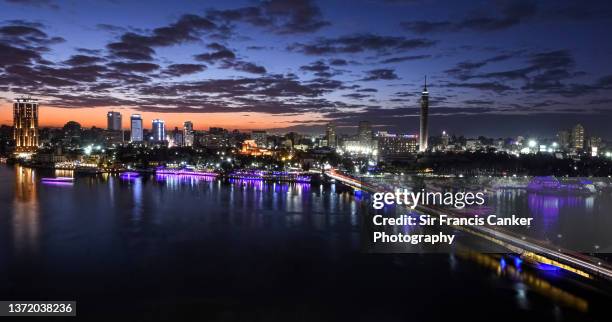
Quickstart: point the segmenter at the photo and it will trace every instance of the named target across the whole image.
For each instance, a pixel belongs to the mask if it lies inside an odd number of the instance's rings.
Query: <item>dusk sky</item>
[[[358,121],[369,120],[377,130],[407,133],[418,133],[419,95],[427,74],[431,100],[430,120],[432,136],[443,130],[456,134],[493,136],[540,135],[551,137],[559,130],[581,122],[589,134],[612,139],[612,4],[607,1],[506,1],[374,0],[328,1],[283,0],[261,1],[83,1],[7,0],[0,3],[0,124],[12,124],[11,99],[26,94],[41,100],[40,123],[44,126],[60,126],[72,119],[84,125],[104,127],[106,110],[122,111],[126,129],[130,113],[143,113],[147,128],[153,118],[165,119],[169,127],[180,126],[185,119],[193,121],[197,130],[219,125],[231,129],[278,129],[318,133],[329,120],[337,123],[342,132],[353,132]]]

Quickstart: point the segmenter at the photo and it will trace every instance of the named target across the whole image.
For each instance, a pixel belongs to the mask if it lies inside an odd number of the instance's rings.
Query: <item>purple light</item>
[[[182,169],[178,170],[174,170],[158,168],[156,171],[156,174],[161,175],[169,175],[190,176],[201,176],[214,177],[218,176],[218,173],[212,172],[204,172],[189,170]]]
[[[73,182],[74,178],[68,177],[44,177],[40,180],[43,182],[51,183],[52,182],[71,183]]]
[[[204,175],[195,175],[183,174],[179,175],[175,174],[158,174],[160,173],[156,174],[156,179],[159,181],[164,181],[168,179],[170,179],[170,181],[189,181],[193,180],[208,181],[214,181],[216,176]]]
[[[245,170],[240,171],[235,171],[230,174],[229,177],[230,178],[245,180],[259,180],[282,181],[302,183],[310,183],[312,177],[293,172],[277,171],[273,171],[251,170],[249,171]]]
[[[42,181],[43,186],[44,185],[51,186],[58,186],[58,187],[62,186],[66,187],[69,186],[73,186],[73,182],[61,181]]]

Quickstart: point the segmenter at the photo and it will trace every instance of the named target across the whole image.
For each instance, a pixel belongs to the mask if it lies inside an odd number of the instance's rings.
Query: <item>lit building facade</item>
[[[391,134],[384,132],[380,132],[382,133],[378,133],[376,137],[378,142],[378,150],[379,154],[383,157],[388,156],[396,156],[416,153],[418,149],[417,135],[405,135]]]
[[[572,130],[571,140],[572,144],[572,148],[577,151],[580,150],[580,151],[584,150],[585,136],[585,132],[584,128],[581,124],[577,124]]]
[[[14,119],[14,138],[16,145],[16,152],[20,153],[27,152],[35,152],[39,145],[38,124],[38,112],[39,105],[37,100],[29,98],[19,98],[14,101],[13,113]]]
[[[327,142],[327,146],[332,148],[336,148],[337,146],[336,126],[332,123],[328,123],[326,127],[326,129],[325,138]]]
[[[153,134],[152,140],[158,142],[165,141],[166,139],[165,124],[164,120],[158,119],[154,119],[152,122],[152,136]]]
[[[133,114],[130,119],[131,123],[131,136],[130,141],[133,142],[142,142],[143,140],[143,120],[141,115],[139,114]]]
[[[193,146],[194,142],[195,135],[193,127],[193,123],[190,121],[186,121],[184,122],[183,135],[184,145],[187,146]]]

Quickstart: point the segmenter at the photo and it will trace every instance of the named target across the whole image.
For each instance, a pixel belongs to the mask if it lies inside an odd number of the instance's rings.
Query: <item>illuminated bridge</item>
[[[542,263],[555,266],[565,270],[588,278],[601,277],[612,282],[612,267],[608,264],[595,258],[587,257],[580,253],[558,248],[552,248],[551,245],[546,245],[535,240],[524,237],[518,237],[509,232],[500,229],[483,226],[453,226],[456,228],[467,232],[473,235],[483,238],[525,258]],[[326,176],[354,188],[370,192],[385,192],[383,188],[366,182],[332,169],[325,172]],[[418,205],[416,210],[432,215],[437,216],[443,215],[458,217],[460,215],[450,210],[439,207]]]

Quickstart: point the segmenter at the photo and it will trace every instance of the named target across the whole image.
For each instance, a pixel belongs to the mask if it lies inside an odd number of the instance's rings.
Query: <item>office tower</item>
[[[165,123],[163,120],[159,119],[154,119],[152,123],[152,129],[153,141],[157,141],[160,142],[165,140],[166,138],[165,127]]]
[[[175,127],[175,128],[172,133],[172,142],[173,146],[183,146],[184,144],[184,140],[183,131],[180,131],[178,127]]]
[[[330,147],[335,148],[337,145],[336,130],[336,126],[332,123],[328,123],[326,127],[326,131],[325,138],[326,138],[328,147]]]
[[[358,135],[359,143],[363,149],[371,149],[372,133],[370,122],[366,121],[361,121],[359,122],[358,131]]]
[[[39,144],[38,127],[38,101],[30,98],[19,98],[14,101],[13,115],[14,117],[14,138],[16,146],[16,152],[32,152],[36,150]]]
[[[131,117],[131,142],[142,142],[143,140],[143,122],[142,118],[140,114],[132,114]]]
[[[585,137],[584,134],[584,128],[581,124],[577,124],[572,130],[571,139],[572,144],[572,148],[575,150],[583,150],[584,148]]]
[[[382,157],[395,156],[399,156],[418,152],[417,151],[417,139],[416,135],[401,135],[391,134],[384,132],[379,132],[377,135],[378,145],[378,149]]]
[[[419,151],[424,152],[428,149],[428,116],[429,100],[429,96],[427,88],[426,77],[425,82],[423,92],[422,90],[421,103],[420,128],[419,137]]]
[[[193,146],[195,135],[193,128],[193,123],[190,121],[186,121],[184,122],[183,137],[184,145],[187,146]]]
[[[257,147],[263,148],[267,147],[267,135],[266,131],[261,131],[253,130],[251,134],[251,139],[255,141]]]
[[[110,111],[107,115],[107,130],[115,131],[119,131],[122,130],[122,116],[120,112]]]

